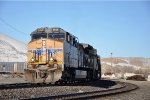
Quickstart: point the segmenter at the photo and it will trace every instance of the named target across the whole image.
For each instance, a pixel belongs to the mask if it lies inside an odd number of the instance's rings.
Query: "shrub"
[[[144,77],[140,75],[133,75],[135,76],[128,77],[127,80],[131,80],[142,81],[146,81],[145,77]]]

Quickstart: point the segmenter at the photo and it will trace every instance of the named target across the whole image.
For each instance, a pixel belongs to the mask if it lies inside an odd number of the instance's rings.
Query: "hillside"
[[[23,62],[27,61],[27,55],[26,57],[27,49],[26,44],[20,41],[14,39],[4,34],[0,33],[0,62]]]
[[[125,57],[127,58],[120,57],[117,57],[113,58],[103,58],[101,59],[102,67],[102,72],[104,73],[108,72],[119,73],[127,73],[125,72],[132,73],[140,73],[138,74],[143,73],[150,73],[150,58],[134,57],[127,57],[129,58]]]
[[[140,67],[144,67],[145,68],[150,67],[150,58],[135,57],[123,58],[119,57],[121,58],[118,57],[114,58],[110,59],[112,58],[104,58],[100,61],[103,63],[108,63],[106,64],[111,65],[111,61],[112,62],[112,66],[118,66],[116,65],[125,66]]]

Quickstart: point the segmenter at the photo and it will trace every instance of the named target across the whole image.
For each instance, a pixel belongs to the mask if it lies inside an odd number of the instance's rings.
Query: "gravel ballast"
[[[34,98],[43,97],[59,95],[70,94],[79,93],[95,91],[100,91],[110,89],[122,87],[122,85],[120,84],[116,84],[115,82],[104,80],[100,81],[92,82],[85,82],[81,84],[73,85],[66,85],[56,86],[40,87],[27,88],[13,89],[8,89],[0,90],[0,100],[7,99],[7,100],[12,99],[23,99]]]
[[[136,85],[139,86],[139,89],[136,89],[136,90],[125,93],[115,95],[103,97],[96,99],[94,100],[150,100],[150,82],[148,81],[136,81],[126,80],[125,82],[131,83]]]

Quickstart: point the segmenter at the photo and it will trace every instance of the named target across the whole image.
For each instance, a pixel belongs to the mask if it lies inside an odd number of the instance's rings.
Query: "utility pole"
[[[111,71],[113,74],[112,63],[112,55],[113,53],[111,51],[110,55],[111,53]]]
[[[113,53],[111,51],[110,55],[111,53],[111,68],[112,66],[112,55]]]

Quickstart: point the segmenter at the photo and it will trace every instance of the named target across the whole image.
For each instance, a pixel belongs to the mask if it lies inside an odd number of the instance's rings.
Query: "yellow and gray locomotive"
[[[101,69],[100,58],[97,54],[97,50],[92,47],[91,45],[87,44],[79,43],[79,42],[78,38],[66,31],[65,31],[61,28],[56,27],[50,28],[45,27],[43,28],[39,28],[32,32],[31,35],[31,40],[28,44],[28,55],[27,53],[28,61],[28,65],[24,72],[25,74],[25,78],[28,82],[35,83],[54,83],[60,81],[70,81],[72,82],[82,80],[96,80],[101,78]]]

